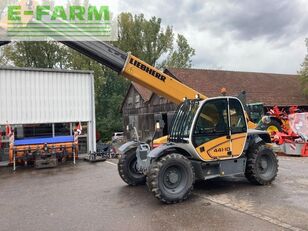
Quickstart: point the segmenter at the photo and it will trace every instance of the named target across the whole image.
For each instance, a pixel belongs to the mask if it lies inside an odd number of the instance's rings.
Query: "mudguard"
[[[185,145],[178,144],[174,143],[165,143],[167,144],[163,144],[158,147],[154,149],[149,152],[148,157],[152,159],[153,158],[158,158],[168,153],[172,152],[185,153],[185,155],[191,155],[188,153],[191,153],[190,150],[186,150]]]
[[[131,149],[139,147],[138,146],[138,142],[136,141],[131,141],[127,142],[120,146],[118,149],[120,152],[120,153],[124,153]]]

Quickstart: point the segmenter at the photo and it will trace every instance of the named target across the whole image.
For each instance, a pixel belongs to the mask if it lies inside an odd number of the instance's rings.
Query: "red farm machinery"
[[[288,155],[304,156],[308,157],[308,112],[301,112],[297,106],[291,106],[288,110],[280,109],[277,105],[268,111],[267,115],[263,117],[258,126],[259,129],[266,130],[270,133],[273,142],[277,144],[280,147],[281,151]]]

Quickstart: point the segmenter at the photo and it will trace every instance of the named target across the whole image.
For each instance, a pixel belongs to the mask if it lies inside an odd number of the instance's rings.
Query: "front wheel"
[[[169,154],[159,159],[154,161],[150,167],[147,177],[147,183],[149,190],[153,193],[156,198],[165,203],[177,203],[182,201],[188,198],[192,191],[195,178],[193,167],[190,161],[183,155],[173,153],[175,154]]]
[[[252,183],[260,185],[266,185],[271,183],[276,178],[278,171],[278,160],[275,154],[272,149],[268,148],[265,144],[256,144],[255,146],[250,149],[247,155],[247,159],[246,170],[245,175],[248,180]]]
[[[123,180],[125,182],[129,185],[133,186],[145,184],[146,180],[146,177],[136,169],[137,160],[136,153],[136,149],[132,149],[122,154],[119,160],[118,165],[118,171],[120,176]]]

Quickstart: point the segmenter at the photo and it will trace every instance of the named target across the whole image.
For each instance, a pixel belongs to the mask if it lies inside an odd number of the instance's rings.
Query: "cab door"
[[[228,102],[227,98],[220,98],[216,99],[207,100],[203,105],[201,111],[198,116],[194,127],[192,139],[193,144],[200,157],[204,160],[211,160],[221,158],[225,158],[230,156],[231,148],[231,144],[228,113]]]
[[[238,99],[234,98],[230,98],[228,99],[229,107],[229,119],[230,123],[231,141],[231,146],[232,156],[235,157],[240,156],[243,152],[244,147],[246,143],[247,135],[247,123],[242,105],[240,101]]]
[[[207,100],[203,105],[194,125],[192,136],[192,142],[201,159],[206,160],[210,160],[230,158],[240,155],[246,141],[246,135],[247,127],[241,103],[236,98],[217,98],[215,99]]]

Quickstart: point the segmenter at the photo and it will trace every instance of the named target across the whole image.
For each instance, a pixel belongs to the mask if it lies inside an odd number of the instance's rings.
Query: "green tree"
[[[163,67],[172,67],[185,68],[189,68],[192,66],[192,62],[191,57],[195,55],[195,51],[194,49],[190,47],[186,38],[182,35],[178,34],[177,41],[177,47],[176,49],[172,49],[169,54],[166,61],[165,60],[162,64]]]
[[[97,127],[101,134],[104,140],[110,140],[111,136],[114,131],[121,131],[123,128],[123,123],[122,116],[120,110],[121,105],[123,101],[125,94],[129,85],[129,81],[109,70],[107,70],[105,74],[106,74],[106,81],[101,91],[97,93],[96,98],[97,105],[96,110]]]
[[[299,70],[300,80],[302,85],[303,91],[306,96],[308,96],[308,37],[306,40],[307,53],[305,57],[304,62],[302,63],[300,71]]]
[[[67,49],[65,46],[55,42],[14,42],[4,47],[4,55],[8,62],[13,65],[19,67],[47,68],[59,68],[61,69],[66,68],[68,59],[67,58],[68,52],[67,54]]]
[[[8,61],[6,56],[4,52],[4,50],[3,48],[2,50],[0,46],[0,66],[4,66],[8,64]]]
[[[153,17],[149,20],[145,19],[144,14],[137,15],[133,15],[130,13],[122,13],[119,17],[119,31],[118,42],[115,42],[115,45],[121,49],[127,51],[131,51],[134,55],[153,66],[158,66],[158,60],[165,54],[172,49],[173,42],[174,36],[172,28],[168,25],[164,30],[162,27],[160,18]]]

